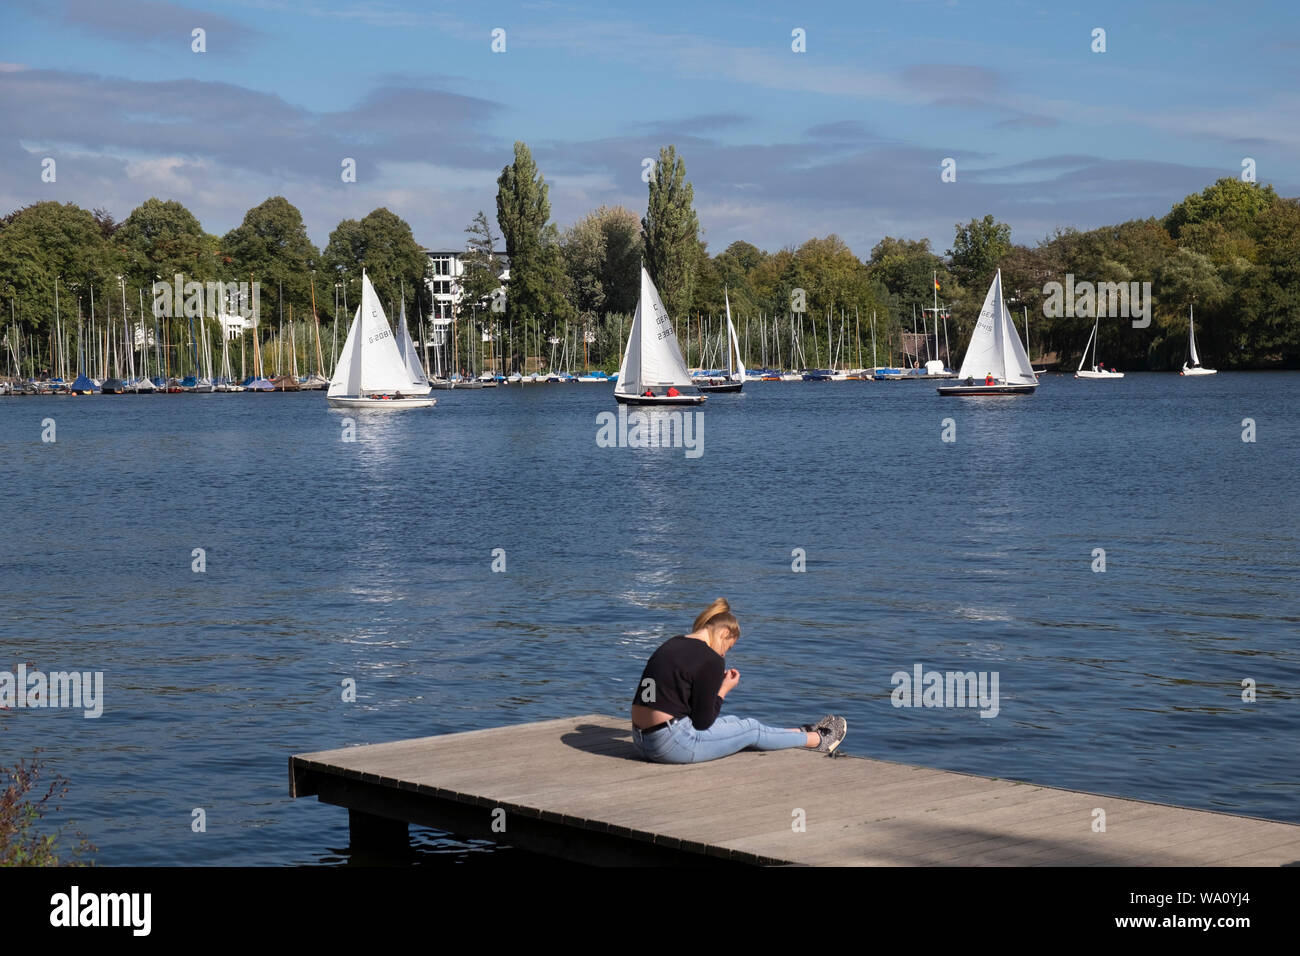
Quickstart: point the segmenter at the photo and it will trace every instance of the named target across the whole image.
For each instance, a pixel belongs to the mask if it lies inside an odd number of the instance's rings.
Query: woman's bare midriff
[[[631,719],[635,728],[643,730],[674,719],[674,715],[639,704],[633,704],[631,710]]]

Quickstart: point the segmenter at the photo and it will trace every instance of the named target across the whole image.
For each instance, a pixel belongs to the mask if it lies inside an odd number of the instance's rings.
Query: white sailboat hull
[[[1217,374],[1217,370],[1213,369],[1209,369],[1202,367],[1189,367],[1185,365],[1180,374],[1184,376],[1194,377],[1205,376]]]
[[[1078,370],[1075,375],[1076,378],[1087,379],[1120,379],[1124,378],[1124,373],[1118,372],[1099,370]]]
[[[365,408],[387,410],[432,407],[437,403],[433,397],[401,398],[360,397],[338,396],[328,396],[329,404],[337,407],[356,408]]]
[[[694,405],[704,403],[705,395],[680,395],[676,396],[658,395],[654,396],[632,395],[615,392],[616,401],[623,404],[634,405]]]
[[[942,386],[937,388],[937,392],[942,395],[969,396],[982,396],[1028,394],[1033,392],[1037,388],[1036,384],[1029,384],[959,385]]]

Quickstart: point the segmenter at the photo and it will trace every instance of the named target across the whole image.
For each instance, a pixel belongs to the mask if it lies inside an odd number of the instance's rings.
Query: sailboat
[[[432,389],[419,358],[418,353],[409,332],[403,294],[396,343],[412,386],[410,392],[414,395],[428,395]]]
[[[724,301],[726,308],[726,333],[728,338],[727,353],[727,374],[721,379],[714,378],[705,380],[698,385],[701,392],[709,393],[728,392],[733,393],[741,391],[746,375],[746,370],[740,353],[737,335],[731,318],[728,293],[724,289]]]
[[[999,268],[990,286],[958,375],[961,384],[941,386],[936,389],[940,395],[984,395],[1033,393],[1038,382],[1004,301]]]
[[[433,406],[436,400],[428,396],[428,385],[414,382],[407,368],[374,288],[363,269],[362,282],[362,299],[350,327],[327,393],[329,403],[340,407],[395,409]]]
[[[234,382],[233,377],[229,352],[229,337],[223,324],[221,334],[223,343],[222,366],[221,374],[214,384],[214,391],[226,393],[240,392],[244,391],[244,387]]]
[[[1104,365],[1098,366],[1096,359],[1096,353],[1099,328],[1100,310],[1095,320],[1094,329],[1086,345],[1075,377],[1086,379],[1120,379],[1124,378],[1124,373],[1113,370],[1105,370]],[[1083,368],[1087,359],[1089,344],[1092,348],[1093,364],[1087,369]]]
[[[1186,376],[1203,376],[1217,374],[1217,370],[1205,368],[1201,365],[1196,347],[1194,332],[1194,316],[1192,308],[1189,304],[1189,338],[1190,364],[1185,363],[1180,374]]]
[[[640,271],[640,294],[614,391],[615,399],[622,404],[654,405],[701,404],[706,398],[692,382],[680,349],[671,319],[643,264]]]

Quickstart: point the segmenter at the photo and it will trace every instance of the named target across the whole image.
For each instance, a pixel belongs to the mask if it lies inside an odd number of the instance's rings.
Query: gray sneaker
[[[816,723],[801,725],[800,729],[806,733],[816,732],[820,733],[822,728],[827,728],[831,727],[835,719],[834,715],[827,715],[815,722]]]
[[[821,741],[815,750],[831,755],[845,738],[847,731],[847,723],[843,717],[832,716],[825,727],[814,728],[820,735]]]

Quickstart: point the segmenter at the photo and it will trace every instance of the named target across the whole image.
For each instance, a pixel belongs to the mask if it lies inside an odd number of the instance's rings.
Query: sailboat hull
[[[1182,376],[1197,377],[1217,374],[1217,370],[1213,369],[1208,369],[1201,367],[1192,368],[1184,366],[1181,373]]]
[[[974,396],[987,395],[1004,395],[1027,394],[1032,393],[1037,387],[1037,383],[1032,384],[974,385],[971,386],[961,385],[937,387],[937,392],[941,395]]]
[[[328,398],[329,404],[337,407],[356,408],[368,408],[388,410],[411,408],[433,407],[437,400],[431,397],[407,398],[395,399],[395,398],[332,396]]]
[[[1092,379],[1096,380],[1107,379],[1120,379],[1124,378],[1124,373],[1118,372],[1084,370],[1076,371],[1075,377],[1083,379]]]
[[[707,393],[738,393],[742,391],[743,382],[730,382],[719,384],[697,384],[697,388],[702,392]]]
[[[627,395],[615,392],[616,402],[629,405],[695,405],[703,403],[705,399],[705,395],[651,396]]]

